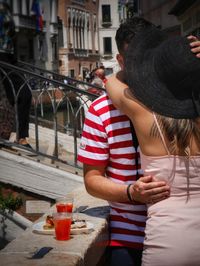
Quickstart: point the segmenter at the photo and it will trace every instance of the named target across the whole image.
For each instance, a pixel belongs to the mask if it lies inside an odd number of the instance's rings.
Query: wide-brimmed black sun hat
[[[177,36],[166,39],[166,35],[158,29],[154,28],[137,34],[130,43],[128,47],[125,59],[127,84],[136,98],[144,105],[154,112],[169,117],[180,119],[195,118],[200,116],[200,60],[190,50],[189,42],[186,37]]]

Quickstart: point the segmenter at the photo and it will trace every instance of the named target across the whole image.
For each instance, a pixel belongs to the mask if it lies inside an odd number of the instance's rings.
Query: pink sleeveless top
[[[145,232],[145,237],[142,264],[144,266],[196,266],[200,266],[200,156],[191,156],[189,159],[184,156],[177,156],[171,155],[165,142],[164,137],[159,126],[156,116],[153,114],[157,126],[164,146],[167,152],[167,156],[147,156],[141,153],[141,165],[145,175],[152,175],[161,180],[164,180],[168,182],[170,186],[170,197],[160,202],[154,204],[148,205],[148,215]]]

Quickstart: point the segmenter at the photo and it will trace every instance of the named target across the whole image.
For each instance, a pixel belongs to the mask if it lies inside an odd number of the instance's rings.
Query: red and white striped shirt
[[[86,116],[85,122],[82,134],[81,142],[78,156],[78,160],[84,164],[93,165],[99,165],[106,166],[106,174],[108,178],[117,183],[126,184],[134,183],[136,180],[137,168],[136,170],[135,160],[136,152],[133,143],[130,127],[130,122],[128,118],[113,106],[111,101],[106,94],[104,94],[93,102],[90,107]],[[110,206],[110,246],[122,246],[142,249],[143,245],[146,216],[146,206],[143,204],[133,204],[129,202],[125,203],[115,202],[109,202]],[[139,174],[141,174],[141,170],[139,169]],[[139,161],[139,166],[140,168],[140,159]]]

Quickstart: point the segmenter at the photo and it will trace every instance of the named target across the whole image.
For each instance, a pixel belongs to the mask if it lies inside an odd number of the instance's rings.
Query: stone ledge
[[[83,187],[73,190],[75,206],[77,208],[85,206],[86,210],[82,213],[75,214],[81,219],[85,219],[94,224],[94,229],[91,233],[87,234],[72,235],[71,239],[68,241],[56,241],[53,235],[42,235],[33,233],[31,228],[29,228],[9,244],[2,250],[0,252],[0,256],[1,266],[10,266],[18,265],[22,266],[33,265],[66,265],[70,266],[74,265],[79,266],[93,266],[97,265],[105,250],[108,239],[108,229],[107,220],[109,209],[107,202],[93,197],[87,194],[87,193]],[[51,251],[41,259],[34,260],[30,259],[36,250],[46,246],[54,247]],[[46,215],[53,212],[55,210],[55,206],[53,206]],[[43,217],[39,220],[45,219]]]
[[[83,177],[76,175],[60,169],[57,169],[47,165],[33,161],[30,159],[15,155],[5,151],[0,150],[0,170],[1,168],[0,177],[0,182],[7,184],[12,184],[12,185],[30,192],[35,193],[48,198],[54,199],[67,193],[72,191],[75,188],[83,184]]]
[[[1,265],[4,266],[8,265],[11,266],[22,265],[37,266],[44,266],[42,265],[49,266],[61,266],[63,265],[72,266],[74,265],[81,266],[83,265],[80,260],[81,259],[77,256],[73,256],[66,254],[48,254],[42,259],[37,259],[31,260],[29,254],[23,253],[8,253],[6,254],[0,255]],[[25,260],[26,257],[26,262]]]

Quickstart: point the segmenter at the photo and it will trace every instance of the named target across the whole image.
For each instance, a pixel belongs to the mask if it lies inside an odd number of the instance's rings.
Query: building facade
[[[156,0],[152,1],[140,0],[37,0],[3,0],[10,5],[16,27],[16,43],[18,59],[35,65],[42,68],[57,72],[64,75],[77,78],[79,76],[85,78],[86,74],[99,65],[104,65],[108,74],[119,71],[119,67],[116,58],[118,52],[115,40],[115,35],[120,23],[129,17],[139,15],[152,22],[170,35],[185,35],[189,34],[200,35],[200,5],[199,0]]]
[[[176,2],[176,3],[170,11],[170,14],[176,16],[179,21],[181,25],[181,34],[185,36],[186,35],[192,34],[198,37],[200,37],[200,1],[198,0],[194,0],[188,1],[184,0],[180,0]]]
[[[124,22],[126,18],[138,15],[138,4],[139,0],[99,0],[99,31],[100,53],[100,61],[102,65],[106,68],[106,73],[109,74],[115,73],[119,70],[119,66],[117,61],[116,56],[118,52],[116,44],[115,39],[116,32],[120,25],[120,23]]]
[[[39,66],[39,67],[53,71],[58,71],[58,31],[57,8],[57,0],[48,0],[50,1],[42,0],[38,1],[32,0],[8,0],[4,2],[8,3],[11,9],[15,23],[16,31],[16,50],[18,59]]]
[[[181,28],[180,23],[177,18],[173,15],[169,14],[169,12],[174,5],[176,4],[177,0],[155,0],[153,1],[139,0],[138,3],[139,14],[146,19],[150,21],[167,33],[169,35],[180,35],[181,33]]]
[[[99,39],[100,55],[100,59],[102,66],[103,64],[107,71],[107,75],[118,70],[118,64],[116,58],[116,54],[118,53],[116,44],[115,39],[116,30],[118,29],[120,21],[119,18],[118,5],[118,1],[100,0],[99,3]]]
[[[60,35],[59,44],[59,61],[60,73],[67,76],[74,77],[80,77],[85,78],[86,74],[92,70],[98,65],[99,61],[99,48],[98,25],[98,13],[99,1],[91,0],[59,0],[58,16],[62,24],[59,35]]]

